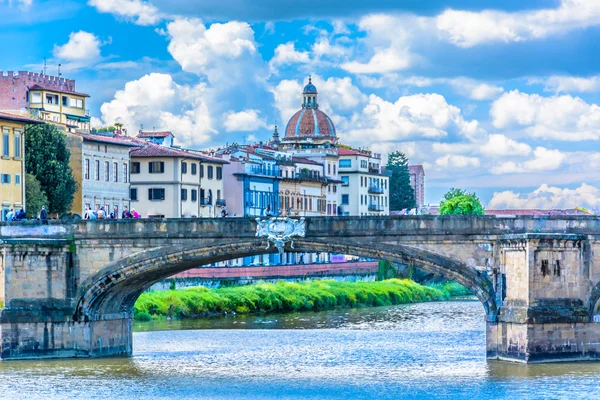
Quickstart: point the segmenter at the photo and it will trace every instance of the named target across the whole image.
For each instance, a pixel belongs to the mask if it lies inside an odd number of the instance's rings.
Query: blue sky
[[[383,0],[333,0],[309,3],[287,0],[225,0],[205,2],[186,0],[0,0],[0,39],[3,44],[1,70],[40,70],[46,57],[49,74],[55,74],[59,62],[64,76],[77,80],[77,88],[92,95],[88,104],[95,124],[123,123],[130,129],[172,129],[181,145],[209,149],[226,143],[267,140],[275,124],[283,131],[289,117],[300,107],[300,91],[310,73],[319,91],[320,106],[334,120],[341,142],[385,153],[399,149],[406,152],[412,163],[424,164],[427,178],[426,200],[435,204],[452,185],[477,192],[487,206],[495,208],[574,207],[600,208],[600,71],[600,2],[596,0],[454,0],[411,1]]]

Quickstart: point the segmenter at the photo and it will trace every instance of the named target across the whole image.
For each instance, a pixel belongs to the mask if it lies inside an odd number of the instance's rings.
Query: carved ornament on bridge
[[[276,217],[273,217],[268,219],[262,220],[260,218],[256,218],[257,226],[256,237],[266,237],[267,241],[267,249],[269,249],[272,243],[278,250],[283,259],[284,248],[287,242],[291,242],[290,246],[293,250],[293,237],[305,237],[306,229],[305,218],[296,219]]]

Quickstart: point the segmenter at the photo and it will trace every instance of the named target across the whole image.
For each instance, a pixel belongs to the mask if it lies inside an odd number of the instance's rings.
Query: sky
[[[300,108],[302,88],[310,75],[319,91],[320,108],[332,118],[342,143],[385,154],[398,150],[405,152],[412,164],[423,164],[426,175],[426,202],[435,204],[451,186],[475,192],[487,208],[558,208],[583,207],[600,210],[600,0],[369,0],[334,0],[311,2],[284,0],[230,0],[208,1],[186,0],[0,0],[0,71],[41,71],[46,57],[47,74],[56,76],[59,62],[63,76],[77,81],[77,90],[90,94],[88,105],[96,127],[121,122],[131,132],[143,129],[172,130],[181,146],[204,149],[216,148],[225,144],[268,140],[276,124],[282,133],[291,115]]]

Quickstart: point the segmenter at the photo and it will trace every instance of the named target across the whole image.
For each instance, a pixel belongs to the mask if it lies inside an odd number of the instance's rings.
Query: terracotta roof
[[[341,156],[360,156],[371,157],[371,154],[362,152],[357,150],[342,148],[338,148],[338,155]]]
[[[134,138],[123,136],[115,135],[117,136],[109,136],[97,135],[91,134],[77,133],[77,135],[81,136],[84,140],[89,141],[120,145],[134,147],[140,147],[145,145],[145,142],[140,141]]]
[[[307,158],[299,157],[292,157],[292,161],[296,163],[310,164],[315,165],[323,166],[323,164]]]
[[[175,157],[195,159],[222,164],[228,164],[228,162],[224,160],[201,155],[196,153],[175,149],[151,143],[144,143],[145,146],[130,150],[131,157]]]
[[[40,84],[38,83],[29,88],[29,90],[44,90],[57,92],[67,94],[71,94],[84,97],[90,97],[89,95],[84,93],[68,90],[61,89],[57,89],[56,86]]]
[[[24,116],[2,112],[0,112],[0,119],[3,120],[9,120],[11,121],[22,122],[30,124],[43,124],[44,122],[45,121]]]
[[[423,165],[410,165],[408,166],[409,170],[409,173],[417,175],[420,174],[424,174],[424,170]]]
[[[145,131],[147,132],[142,132],[137,135],[138,138],[162,138],[174,135],[172,133],[168,131],[155,132],[151,132]]]
[[[510,216],[534,216],[575,215],[591,215],[581,210],[575,209],[503,209],[501,210],[485,210],[485,215]]]
[[[290,138],[306,136],[317,136],[336,137],[336,131],[333,122],[325,113],[318,109],[314,108],[303,108],[294,114],[289,121],[286,127],[285,134],[285,138]]]

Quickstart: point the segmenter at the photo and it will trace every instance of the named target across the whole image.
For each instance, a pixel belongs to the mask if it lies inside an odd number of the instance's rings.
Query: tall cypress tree
[[[395,211],[406,209],[412,209],[416,207],[416,204],[414,191],[410,183],[410,175],[408,165],[408,160],[405,154],[399,151],[395,151],[388,155],[388,161],[386,167],[386,171],[390,171],[392,174],[389,181],[390,191],[390,210]]]
[[[77,187],[77,184],[69,164],[70,154],[66,141],[66,135],[55,126],[47,123],[38,125],[27,125],[25,131],[25,146],[26,150],[25,165],[26,172],[34,176],[39,182],[42,191],[46,193],[48,202],[47,207],[49,213],[63,214],[70,210]],[[40,210],[27,210],[36,213]]]

